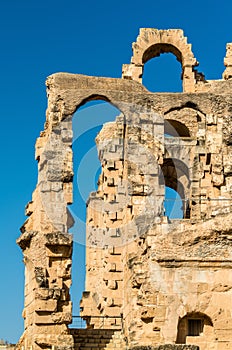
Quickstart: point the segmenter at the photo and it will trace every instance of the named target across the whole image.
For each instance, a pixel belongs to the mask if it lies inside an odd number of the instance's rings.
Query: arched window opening
[[[204,314],[199,312],[200,313],[190,313],[185,316],[179,320],[178,324],[177,335],[176,344],[187,344],[185,343],[191,344],[191,337],[195,337],[204,336],[207,332],[207,337],[210,337],[210,334],[213,333],[213,324],[211,320],[208,316]]]
[[[171,53],[164,53],[166,54],[161,54],[159,58],[155,58],[151,59],[144,65],[143,80],[143,84],[149,91],[156,92],[182,92],[182,69],[181,65],[177,60],[175,56]]]
[[[188,128],[182,123],[178,121],[170,119],[165,119],[164,122],[164,131],[165,137],[190,137],[190,133]]]
[[[108,102],[106,98],[102,98],[98,96],[93,96],[88,100],[84,101],[79,107],[73,117],[73,142],[72,146],[73,152],[73,168],[74,172],[73,187],[73,203],[69,208],[72,215],[75,221],[74,225],[70,231],[73,235],[73,253],[72,274],[73,274],[71,290],[71,296],[73,303],[73,315],[79,315],[79,302],[81,299],[82,293],[85,288],[85,259],[86,243],[85,239],[86,231],[86,203],[91,192],[95,192],[98,187],[98,180],[102,170],[98,155],[95,139],[102,128],[103,124],[114,121],[121,113],[121,111]],[[72,327],[79,327],[80,325],[75,323],[75,318]]]
[[[205,115],[198,109],[200,108],[189,100],[184,106],[172,108],[165,112],[164,111],[165,125],[164,125],[167,133],[171,133],[174,136],[185,137],[189,137],[192,139],[196,139],[201,123],[205,123]],[[176,134],[175,132],[176,129]]]
[[[165,215],[171,219],[184,218],[190,218],[190,211],[188,198],[189,180],[189,172],[187,166],[183,162],[176,159],[167,158],[166,160],[165,158],[161,167],[162,173],[160,177],[160,181],[166,186],[164,203],[164,207]]]

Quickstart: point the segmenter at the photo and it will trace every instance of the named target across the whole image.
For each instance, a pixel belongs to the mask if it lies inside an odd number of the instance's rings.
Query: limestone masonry
[[[181,29],[162,30],[142,28],[133,47],[132,63],[123,65],[122,79],[105,78],[63,73],[52,74],[47,80],[48,103],[45,127],[36,143],[36,158],[38,162],[38,183],[26,210],[28,218],[21,229],[22,233],[17,242],[24,254],[25,272],[25,302],[23,314],[25,321],[25,330],[16,348],[22,350],[106,349],[141,350],[149,349],[164,350],[228,350],[232,350],[232,199],[232,43],[227,44],[223,78],[219,80],[208,80],[195,69],[198,63]],[[86,284],[80,306],[82,319],[86,320],[86,329],[74,329],[68,326],[72,323],[72,302],[70,298],[72,255],[72,231],[73,219],[68,208],[72,201],[73,164],[72,159],[72,117],[79,107],[89,101],[101,99],[117,107],[121,112],[114,122],[105,124],[96,139],[102,169],[96,192],[90,194],[87,205],[86,260]],[[151,93],[142,85],[143,67],[147,61],[166,52],[173,52],[182,67],[183,93]],[[165,186],[172,188],[179,194],[182,202],[183,219],[173,220],[167,217],[164,210]]]

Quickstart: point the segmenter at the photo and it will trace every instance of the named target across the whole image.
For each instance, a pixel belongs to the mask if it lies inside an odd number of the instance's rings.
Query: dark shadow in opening
[[[192,312],[194,313],[189,313],[185,316],[184,317],[179,319],[178,326],[176,344],[186,344],[186,337],[189,336],[200,336],[204,331],[204,327],[207,325],[213,327],[213,325],[212,321],[209,316],[203,313],[199,312]]]
[[[178,121],[170,119],[166,119],[165,121],[164,119],[164,130],[165,136],[172,137],[190,137],[190,133],[188,128],[182,123]]]

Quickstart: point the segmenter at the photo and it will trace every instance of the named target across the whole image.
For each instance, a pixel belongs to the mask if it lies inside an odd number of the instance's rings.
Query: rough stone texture
[[[25,272],[25,305],[23,313],[25,320],[25,331],[17,346],[26,349],[41,349],[62,348],[71,349],[75,346],[73,334],[68,327],[72,320],[72,307],[69,291],[71,283],[72,239],[70,232],[73,222],[67,206],[72,203],[72,183],[73,175],[72,152],[72,116],[79,107],[88,101],[99,99],[107,101],[117,107],[121,113],[114,122],[105,124],[96,139],[102,170],[97,191],[89,195],[87,212],[86,263],[86,288],[81,303],[82,315],[89,327],[97,329],[101,327],[101,317],[111,317],[111,329],[122,330],[128,349],[152,346],[156,349],[197,349],[196,345],[202,350],[224,350],[232,348],[232,317],[231,313],[232,293],[232,228],[231,198],[232,188],[231,124],[232,101],[231,58],[231,44],[227,45],[224,79],[217,81],[207,81],[195,69],[197,62],[181,30],[141,29],[137,42],[133,44],[133,56],[129,65],[123,65],[123,79],[104,78],[62,73],[53,74],[47,80],[48,105],[45,128],[36,142],[36,158],[38,162],[38,184],[26,209],[28,219],[21,229],[22,233],[17,242],[24,252]],[[151,93],[141,84],[143,67],[146,61],[164,52],[172,52],[183,65],[183,93]],[[170,220],[164,213],[165,185],[177,191],[181,197],[183,210],[183,220]]]
[[[121,331],[116,331],[112,329],[88,329],[71,329],[71,333],[74,338],[74,350],[85,349],[87,350],[91,348],[105,350],[116,349],[127,350],[127,349],[123,334]]]
[[[181,345],[165,344],[167,345],[162,345],[157,347],[149,346],[137,346],[130,349],[132,350],[199,350],[199,348],[198,346],[190,345]]]

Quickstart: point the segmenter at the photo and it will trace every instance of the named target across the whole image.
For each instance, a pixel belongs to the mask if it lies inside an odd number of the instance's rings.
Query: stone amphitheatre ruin
[[[36,143],[36,158],[38,162],[38,183],[26,211],[28,218],[21,230],[22,233],[17,242],[24,254],[25,272],[25,302],[23,314],[25,321],[25,330],[16,347],[21,350],[62,349],[182,349],[221,350],[232,349],[232,232],[231,228],[232,158],[231,118],[232,114],[232,44],[227,44],[224,71],[222,80],[208,80],[195,69],[198,63],[181,29],[162,30],[142,28],[133,47],[132,63],[123,65],[122,78],[106,78],[64,73],[53,74],[47,78],[48,103],[45,127]],[[90,194],[87,206],[86,261],[86,283],[81,302],[81,316],[86,322],[86,329],[74,329],[69,327],[72,321],[72,302],[70,296],[72,256],[72,236],[69,232],[74,222],[67,206],[72,203],[73,164],[72,159],[72,117],[79,107],[89,101],[98,99],[106,101],[118,108],[121,113],[114,122],[105,124],[96,139],[102,170],[96,192]],[[182,67],[183,93],[151,93],[142,85],[143,67],[147,61],[166,52],[174,54]],[[171,220],[164,213],[165,185],[179,192],[182,201],[183,219]]]

